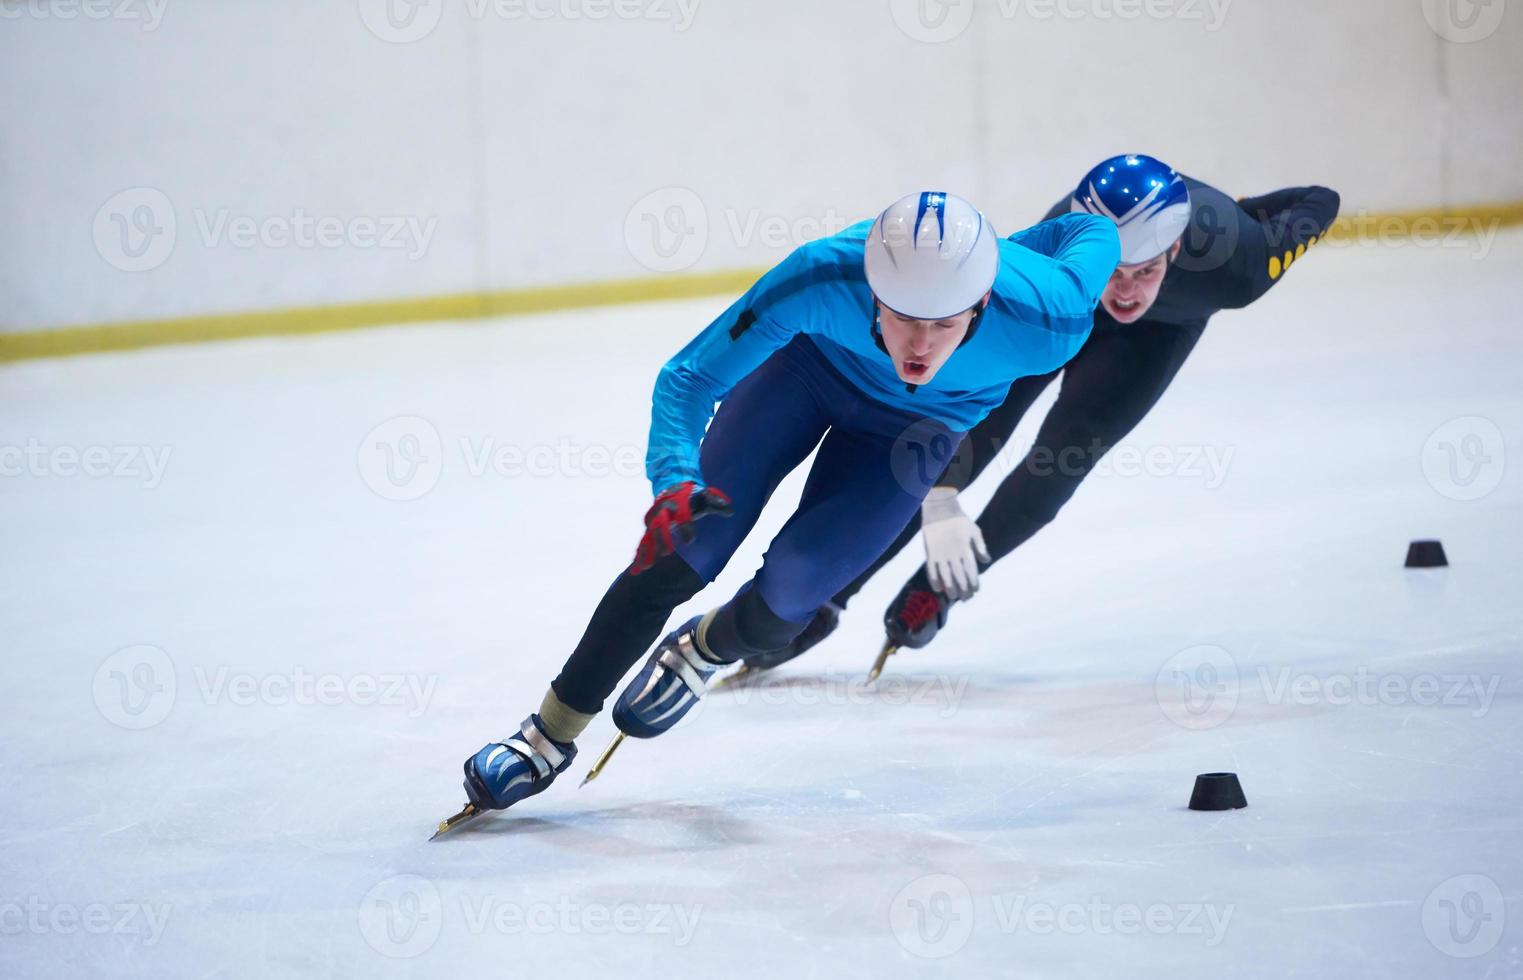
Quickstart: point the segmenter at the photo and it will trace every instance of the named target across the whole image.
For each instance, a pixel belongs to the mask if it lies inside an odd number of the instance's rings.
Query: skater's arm
[[[1120,258],[1119,236],[1114,223],[1102,217],[1075,213],[1061,216],[1012,235],[1009,240],[1046,260],[1027,263],[1022,270],[1047,298],[1049,307],[1063,316],[1078,310],[1088,314],[1092,313]]]
[[[1092,330],[1095,307],[1120,258],[1120,240],[1115,224],[1108,219],[1086,214],[1068,214],[1013,235],[1001,252],[1004,268],[1000,280],[1007,285],[995,291],[993,307],[1040,331],[1019,330],[1006,338],[1020,367],[1013,377],[1046,373],[1059,367],[1074,355]]]
[[[1089,270],[1105,266],[1109,251],[1114,250],[1116,257],[1099,277],[1102,284],[1114,269],[1120,253],[1119,236],[1114,223],[1102,217],[1083,213],[1068,213],[1056,216],[1010,236],[1009,240],[1039,254],[1050,257],[1063,264]]]
[[[738,302],[663,367],[656,381],[652,406],[652,424],[646,460],[647,473],[656,494],[685,481],[705,485],[699,464],[699,447],[717,403],[742,379],[791,338],[792,333],[771,319],[757,319],[739,338],[730,339],[735,325],[746,317],[746,311]]]
[[[1238,286],[1231,306],[1245,306],[1267,293],[1304,254],[1327,234],[1337,217],[1341,202],[1339,194],[1327,187],[1311,186],[1285,189],[1241,201],[1240,205],[1252,220],[1245,223],[1245,235],[1234,256]]]
[[[688,480],[701,487],[705,485],[699,462],[699,447],[716,405],[739,382],[810,323],[809,288],[828,279],[810,246],[804,246],[767,274],[664,366],[657,377],[653,397],[651,430],[646,460],[646,471],[656,495]]]
[[[1268,222],[1283,216],[1313,218],[1318,228],[1325,230],[1337,215],[1340,204],[1340,195],[1328,188],[1317,186],[1286,188],[1263,195],[1241,199],[1240,203],[1244,210],[1261,222]]]

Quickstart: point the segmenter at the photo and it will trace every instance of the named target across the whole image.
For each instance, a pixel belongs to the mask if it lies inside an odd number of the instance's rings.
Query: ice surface
[[[876,693],[860,686],[880,637],[879,612],[915,563],[905,554],[851,608],[838,635],[764,689],[714,696],[692,722],[656,742],[628,743],[598,783],[575,785],[613,730],[605,715],[591,727],[570,777],[521,807],[430,845],[432,825],[461,804],[460,761],[533,710],[605,587],[631,555],[649,490],[639,470],[655,368],[725,304],[722,299],[290,340],[265,340],[13,365],[0,371],[0,440],[8,473],[0,482],[0,598],[8,694],[0,726],[0,976],[563,976],[1498,977],[1523,975],[1519,554],[1523,548],[1523,338],[1517,303],[1523,236],[1512,234],[1481,259],[1473,248],[1320,250],[1252,310],[1220,316],[1172,389],[1127,445],[1157,452],[1153,475],[1096,475],[1050,528],[997,568],[930,651],[897,656]],[[722,602],[749,574],[802,487],[795,475],[722,580],[678,616]],[[1195,773],[1238,771],[1251,806],[1225,815],[1185,809]],[[1454,567],[1420,574],[1400,568],[1409,539],[1442,537]],[[71,475],[97,446],[124,475]]]

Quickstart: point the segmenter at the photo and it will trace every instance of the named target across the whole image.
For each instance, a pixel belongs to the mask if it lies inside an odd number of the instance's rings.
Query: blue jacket
[[[899,378],[891,358],[879,347],[873,332],[874,302],[864,271],[864,246],[872,221],[863,221],[837,234],[802,246],[766,275],[662,368],[655,386],[646,471],[656,493],[684,481],[705,484],[699,465],[699,446],[716,406],[737,383],[798,334],[808,334],[825,357],[869,398],[920,417],[936,419],[959,433],[972,428],[1004,400],[1013,379],[1055,371],[1073,357],[1090,334],[1095,306],[1120,257],[1116,225],[1106,218],[1077,213],[1048,221],[999,242],[1000,265],[990,302],[972,339],[955,351],[930,382],[912,388]]]

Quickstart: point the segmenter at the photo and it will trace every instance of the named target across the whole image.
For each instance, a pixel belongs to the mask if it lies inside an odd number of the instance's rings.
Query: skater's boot
[[[634,738],[652,738],[673,728],[703,697],[712,676],[727,664],[706,658],[698,648],[698,628],[702,617],[696,617],[665,638],[652,653],[644,666],[621,694],[613,711],[613,721],[620,731]]]
[[[820,643],[835,631],[843,608],[831,602],[820,607],[802,632],[786,646],[778,650],[755,654],[741,659],[742,674],[753,675],[779,666],[800,656]]]
[[[932,590],[917,575],[903,588],[885,613],[884,622],[888,640],[893,646],[920,650],[928,645],[946,623],[951,602],[943,595]]]
[[[478,809],[501,809],[544,791],[558,775],[570,766],[577,753],[574,743],[553,741],[545,732],[539,714],[534,714],[524,721],[519,732],[499,742],[488,744],[464,763],[465,789],[471,803]]]

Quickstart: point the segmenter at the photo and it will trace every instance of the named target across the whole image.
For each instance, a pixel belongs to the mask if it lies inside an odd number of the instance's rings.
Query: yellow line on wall
[[[1463,234],[1492,233],[1501,228],[1523,224],[1523,200],[1504,204],[1446,209],[1344,214],[1337,220],[1328,236],[1331,241],[1365,240],[1375,242],[1413,238],[1431,240],[1438,236],[1456,232]]]
[[[741,293],[756,281],[765,269],[744,269],[707,273],[683,274],[428,297],[204,315],[18,332],[0,332],[0,363],[29,359],[128,350],[162,345],[255,337],[310,334],[389,325],[489,317]],[[1342,242],[1375,235],[1381,240],[1456,231],[1474,234],[1523,223],[1523,200],[1506,204],[1465,208],[1347,215],[1339,219],[1329,237]]]
[[[399,324],[469,319],[744,292],[765,270],[751,269],[514,289],[490,292],[218,314],[0,334],[0,363],[27,359],[135,349],[163,345],[254,337],[299,335]]]

